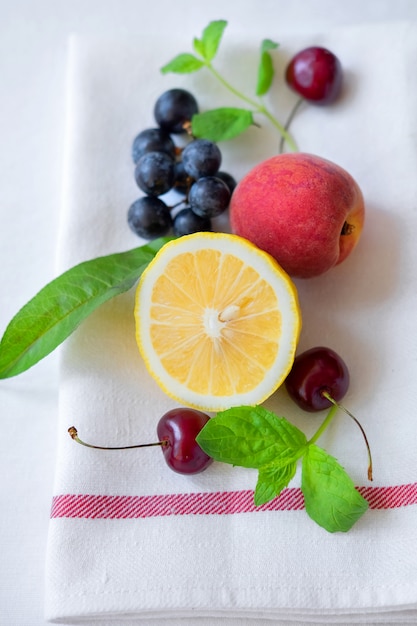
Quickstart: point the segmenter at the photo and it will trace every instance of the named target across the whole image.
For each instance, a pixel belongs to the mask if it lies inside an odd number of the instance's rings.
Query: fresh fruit
[[[215,173],[216,178],[219,178],[225,182],[230,192],[231,195],[236,187],[237,183],[234,177],[229,174],[228,172],[223,171],[219,171]]]
[[[168,234],[172,226],[172,220],[169,208],[161,199],[153,196],[146,196],[135,201],[130,207],[128,211],[127,221],[129,226],[134,233],[141,237],[149,240],[157,238]]]
[[[188,175],[196,179],[206,176],[214,176],[220,167],[222,158],[221,152],[216,144],[210,141],[203,139],[196,139],[188,144],[184,149],[182,153],[182,160],[183,166]]]
[[[291,370],[285,381],[287,391],[296,404],[306,411],[319,411],[331,407],[332,403],[328,398],[329,394],[337,402],[343,399],[348,389],[350,380],[348,368],[342,358],[330,348],[324,347],[314,347],[296,356]]]
[[[297,153],[277,155],[257,165],[240,181],[232,195],[230,206],[230,220],[233,233],[247,239],[273,256],[290,276],[304,278],[318,276],[346,259],[358,242],[363,226],[365,209],[362,193],[358,185],[348,172],[330,161],[311,154]]]
[[[204,470],[212,463],[213,459],[204,452],[196,442],[196,437],[210,418],[207,414],[201,412],[190,408],[175,408],[164,414],[158,423],[157,430],[157,434],[160,441],[165,442],[162,446],[162,451],[169,467],[176,472],[186,474],[193,474],[198,473]]]
[[[198,216],[191,208],[187,207],[180,210],[176,215],[173,221],[173,232],[175,236],[179,237],[193,233],[206,231],[207,232],[212,230],[212,226],[210,218]]]
[[[302,50],[295,55],[291,60],[286,69],[285,76],[288,85],[303,98],[311,103],[324,105],[333,102],[339,95],[343,81],[343,73],[341,64],[338,58],[330,51],[325,48],[316,46],[312,46]]]
[[[86,443],[79,438],[77,429],[73,426],[68,429],[71,438],[80,444],[94,449],[107,450],[122,450],[147,447],[160,446],[167,464],[173,471],[183,474],[194,474],[202,472],[213,462],[213,458],[207,455],[196,442],[196,438],[203,427],[209,421],[210,417],[202,412],[187,408],[175,408],[164,414],[157,423],[157,442],[126,446],[106,447]]]
[[[326,400],[331,409],[321,426],[310,439],[285,419],[252,404],[263,401],[279,383],[268,375],[276,366],[282,377],[293,357],[301,323],[296,291],[288,275],[267,255],[251,244],[229,234],[221,246],[201,247],[195,243],[163,253],[162,264],[153,266],[141,295],[152,296],[138,325],[138,343],[148,351],[150,344],[155,353],[148,361],[151,373],[164,385],[159,373],[180,374],[174,383],[193,403],[200,393],[228,404],[237,401],[240,405],[222,412],[215,420],[194,409],[176,409],[165,414],[158,423],[159,442],[126,447],[160,446],[169,466],[180,473],[199,473],[213,461],[211,455],[202,455],[197,442],[213,447],[219,460],[260,470],[254,504],[261,505],[278,495],[296,473],[296,462],[303,458],[301,488],[307,513],[328,531],[348,530],[368,507],[366,502],[338,462],[315,444],[340,408],[357,421],[339,402],[348,388],[348,371],[337,354],[331,366],[329,349],[315,349],[315,358],[301,354],[287,378],[288,390],[292,373],[294,398],[303,386],[307,410],[322,410],[321,401]],[[131,205],[128,222],[135,232],[150,239],[173,227],[176,234],[211,225],[210,218],[217,216],[219,199],[210,187],[215,179],[224,181],[232,194],[237,184],[231,176],[218,170],[222,157],[214,142],[232,138],[255,124],[252,114],[264,114],[291,149],[298,150],[287,131],[264,106],[262,99],[274,81],[271,52],[278,44],[266,39],[262,41],[256,93],[259,103],[244,95],[222,78],[212,65],[226,21],[212,22],[193,44],[197,56],[181,54],[161,70],[188,73],[205,66],[236,96],[242,98],[251,109],[221,108],[198,115],[195,98],[183,90],[166,91],[154,107],[159,129],[147,129],[136,137],[131,151],[135,165],[143,158],[136,170],[138,183],[148,196]],[[156,249],[165,243],[161,240],[129,252],[93,259],[87,265],[106,272],[109,279],[92,301],[89,286],[102,272],[86,272],[86,262],[76,266],[51,283],[21,310],[8,327],[3,342],[3,378],[24,371],[53,349],[99,304],[133,285]],[[312,68],[307,92],[303,92],[302,67],[288,75],[288,81],[305,99],[327,104],[337,97],[340,66],[331,74],[329,57]],[[364,211],[360,191],[356,190],[359,198],[337,233],[342,243],[336,265],[352,250],[351,234],[360,235]],[[332,163],[321,161],[321,173],[326,187],[343,206],[351,200],[352,182],[342,169],[347,189],[343,194]],[[34,309],[51,301],[60,300],[49,325],[63,327],[52,337]],[[302,237],[320,240],[315,230],[314,213],[309,205],[306,215],[307,233],[296,234],[300,251],[303,247]],[[185,132],[197,139],[191,140],[184,162],[170,135]],[[62,308],[69,282],[80,287],[76,305],[66,306],[65,329],[62,325]],[[282,176],[293,173],[294,197],[313,180],[288,166]],[[186,197],[170,207],[157,197],[174,188]],[[26,347],[34,342],[41,344],[28,361]],[[81,442],[74,427],[69,429],[72,438],[88,447],[107,449]],[[328,254],[326,237],[315,252]],[[149,343],[141,342],[141,328],[149,332]],[[323,218],[338,224],[338,211]],[[172,220],[171,211],[189,203],[181,212]],[[312,155],[297,155],[312,165]],[[137,303],[135,313],[139,319],[143,312]],[[307,50],[297,56],[306,62]],[[287,223],[287,234],[292,230],[291,219]],[[314,53],[330,52],[316,47]],[[300,367],[304,355],[306,370]]]
[[[178,160],[175,164],[175,177],[174,188],[177,192],[186,196],[188,193],[191,186],[194,181],[194,179],[188,175],[183,166],[182,160]]]
[[[272,258],[244,239],[224,233],[197,233],[170,242],[163,247],[143,273],[137,289],[135,311],[137,343],[149,371],[166,393],[180,402],[203,410],[214,411],[237,405],[261,403],[275,391],[285,379],[292,365],[301,325],[301,317],[296,289],[290,278]]]
[[[186,114],[187,107],[195,98],[188,92],[176,89],[164,93],[158,100],[155,106],[162,127],[145,129],[134,138],[132,149],[132,158],[135,164],[135,179],[137,184],[147,197],[138,199],[128,210],[128,223],[132,231],[142,238],[149,239],[168,234],[171,230],[176,237],[199,232],[212,230],[211,218],[217,217],[227,209],[230,201],[231,194],[236,186],[236,180],[227,172],[219,170],[222,159],[221,151],[214,142],[201,139],[191,139],[183,148],[177,147],[171,134],[178,132],[167,122],[168,112],[179,117]],[[184,197],[179,201],[169,205],[170,197],[154,201],[174,190]],[[177,96],[182,103],[184,97],[187,104],[184,109],[177,101]]]
[[[154,108],[154,115],[157,123],[161,128],[169,133],[177,134],[186,133],[192,118],[198,111],[198,105],[196,100],[192,94],[184,89],[174,88],[163,93],[156,102]]]
[[[208,176],[200,178],[191,186],[189,196],[189,202],[192,210],[199,216],[211,218],[218,216],[226,210],[229,205],[231,195],[227,184],[215,176]]]
[[[306,411],[316,412],[333,406],[345,412],[356,424],[359,428],[366,444],[368,455],[368,479],[373,480],[372,474],[373,472],[371,451],[365,431],[359,421],[347,408],[340,404],[340,400],[345,396],[349,386],[350,378],[347,366],[343,359],[334,351],[326,347],[314,347],[300,354],[295,358],[292,368],[285,382],[286,389],[296,404]]]
[[[153,151],[151,152],[146,152],[137,162],[135,170],[135,179],[137,184],[147,195],[158,196],[165,194],[173,187],[175,180],[175,174],[174,161],[167,153]]]
[[[140,132],[135,138],[132,145],[132,159],[135,165],[138,161],[145,153],[153,151],[166,153],[174,159],[176,152],[176,147],[169,134],[165,131],[159,128],[150,128]]]

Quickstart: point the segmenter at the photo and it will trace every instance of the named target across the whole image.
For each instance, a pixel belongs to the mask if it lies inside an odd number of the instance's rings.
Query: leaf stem
[[[259,106],[258,103],[245,95],[228,82],[212,65],[212,64],[208,62],[207,67],[216,79],[227,89],[232,93],[239,98],[244,101],[252,107],[258,110]]]
[[[219,82],[229,91],[252,107],[254,111],[265,116],[274,126],[279,132],[282,138],[293,152],[297,152],[298,148],[294,140],[288,131],[272,114],[266,107],[264,104],[260,104],[247,96],[233,86],[213,67],[211,63],[207,63],[206,67]]]
[[[306,444],[309,445],[315,443],[320,437],[327,428],[335,415],[338,409],[338,405],[333,405],[330,409],[325,419],[321,425],[316,432]]]

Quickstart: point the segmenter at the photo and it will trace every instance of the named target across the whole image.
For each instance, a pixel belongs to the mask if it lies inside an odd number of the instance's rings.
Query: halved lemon
[[[281,385],[292,366],[301,326],[301,317],[296,288],[290,278],[271,256],[237,235],[204,232],[181,237],[166,244],[157,254],[143,273],[136,292],[135,314],[137,343],[149,371],[166,394],[179,402],[205,411],[219,411],[233,406],[261,404]]]

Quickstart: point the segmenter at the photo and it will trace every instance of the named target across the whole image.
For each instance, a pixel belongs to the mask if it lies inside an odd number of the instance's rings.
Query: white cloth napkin
[[[367,204],[367,222],[360,244],[349,259],[320,278],[297,282],[305,321],[299,349],[326,344],[341,353],[351,370],[351,384],[345,403],[366,429],[374,457],[374,483],[366,480],[367,457],[361,434],[350,419],[340,414],[319,442],[342,463],[370,502],[370,509],[348,533],[329,534],[311,521],[303,509],[298,475],[279,500],[256,511],[251,503],[257,472],[216,463],[193,478],[170,472],[157,448],[107,453],[82,447],[71,441],[66,429],[75,424],[82,439],[101,445],[125,445],[155,440],[157,419],[175,405],[149,376],[135,347],[132,291],[109,302],[84,322],[62,347],[58,456],[47,558],[46,618],[55,623],[154,623],[213,625],[223,623],[246,626],[262,623],[417,623],[417,461],[416,394],[417,353],[416,312],[417,152],[417,24],[400,23],[349,27],[322,34],[291,36],[275,27],[275,37],[281,42],[276,81],[269,104],[283,120],[296,99],[281,80],[285,63],[296,51],[312,43],[327,46],[339,56],[345,69],[345,91],[339,103],[331,107],[304,107],[291,127],[301,150],[330,158],[351,172],[362,188]],[[155,100],[165,89],[179,85],[194,91],[202,109],[238,104],[205,73],[184,77],[162,76],[158,69],[177,53],[190,48],[182,38],[163,42],[90,40],[75,37],[71,43],[70,58],[66,168],[59,257],[59,271],[96,256],[129,249],[142,243],[127,229],[126,212],[131,202],[141,195],[134,182],[130,148],[135,133],[154,124],[152,112]],[[257,162],[277,152],[279,138],[266,122],[221,147],[224,167],[238,178]],[[254,83],[259,42],[237,36],[231,27],[226,31],[219,60],[222,70],[248,92]],[[287,418],[311,435],[322,419],[296,409],[281,389],[265,405]]]

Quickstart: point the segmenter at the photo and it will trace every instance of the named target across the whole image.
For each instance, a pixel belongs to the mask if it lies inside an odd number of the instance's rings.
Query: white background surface
[[[210,20],[223,18],[245,30],[279,41],[281,31],[305,29],[322,31],[329,26],[398,19],[417,19],[417,2],[413,0],[290,0],[244,0],[236,1],[212,0],[208,3],[197,0],[154,0],[149,3],[139,0],[78,0],[70,2],[59,0],[2,0],[0,4],[0,245],[0,334],[16,311],[54,275],[56,237],[61,199],[61,179],[65,110],[66,45],[69,33],[121,35],[151,31],[155,33],[155,46],[160,38],[169,37],[173,29],[184,33],[184,48],[188,49],[193,36],[198,35]],[[55,460],[58,373],[56,352],[26,373],[14,379],[0,381],[0,455],[1,471],[0,504],[0,625],[44,626],[43,612],[44,560]]]

